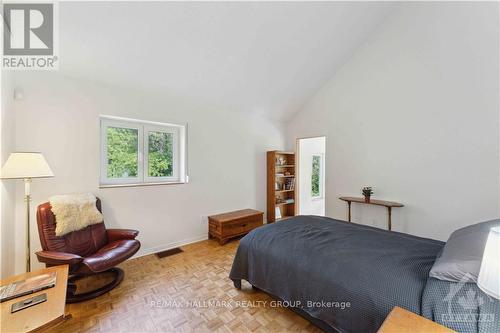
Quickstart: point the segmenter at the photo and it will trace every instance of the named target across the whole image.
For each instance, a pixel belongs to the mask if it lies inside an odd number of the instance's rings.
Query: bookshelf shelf
[[[276,205],[274,206],[279,207],[293,204],[296,202],[292,202],[286,203],[288,202],[284,202],[282,203],[276,203]]]
[[[293,189],[289,190],[276,190],[275,193],[283,193],[296,191]]]
[[[295,181],[295,153],[291,152],[269,151],[267,153],[267,219],[269,223],[295,216],[295,204],[296,200]],[[287,200],[293,200],[293,202],[284,202]]]

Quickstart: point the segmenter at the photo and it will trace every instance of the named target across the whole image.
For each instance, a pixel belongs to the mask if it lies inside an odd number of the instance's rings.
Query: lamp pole
[[[31,254],[30,247],[30,204],[31,198],[30,191],[30,187],[32,179],[30,178],[24,178],[25,191],[26,213],[26,242],[27,246],[26,251],[26,272],[30,272],[31,268],[30,261]]]

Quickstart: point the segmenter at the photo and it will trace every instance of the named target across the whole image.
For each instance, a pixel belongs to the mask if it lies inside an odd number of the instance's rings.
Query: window
[[[322,196],[322,185],[323,181],[322,179],[323,175],[322,156],[320,155],[313,155],[312,158],[312,164],[311,187],[311,194],[312,198],[321,198]]]
[[[186,167],[186,125],[167,124],[120,118],[105,116],[101,116],[101,173],[100,182],[102,186],[171,183],[182,183],[187,182]]]

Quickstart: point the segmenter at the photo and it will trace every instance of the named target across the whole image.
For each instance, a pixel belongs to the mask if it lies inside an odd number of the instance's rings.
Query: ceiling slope
[[[115,84],[133,86],[223,105],[236,111],[263,113],[275,119],[287,120],[321,87],[363,42],[395,5],[391,3],[361,2],[319,2],[315,3],[283,2],[240,2],[236,3],[218,2],[185,3],[175,2],[60,2],[60,71],[65,75]]]

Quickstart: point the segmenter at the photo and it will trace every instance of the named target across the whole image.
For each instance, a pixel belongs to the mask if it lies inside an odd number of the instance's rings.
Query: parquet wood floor
[[[73,317],[48,331],[52,333],[65,332],[295,332],[320,332],[320,330],[287,308],[270,306],[273,299],[261,291],[252,289],[248,283],[244,282],[242,290],[236,290],[228,276],[237,246],[239,241],[233,241],[221,247],[215,240],[208,240],[182,247],[183,253],[159,259],[154,255],[150,255],[128,261],[119,266],[125,271],[125,278],[121,285],[105,295],[85,302],[67,305],[66,309]],[[106,277],[82,280],[80,287],[87,288],[91,285],[103,283]]]

